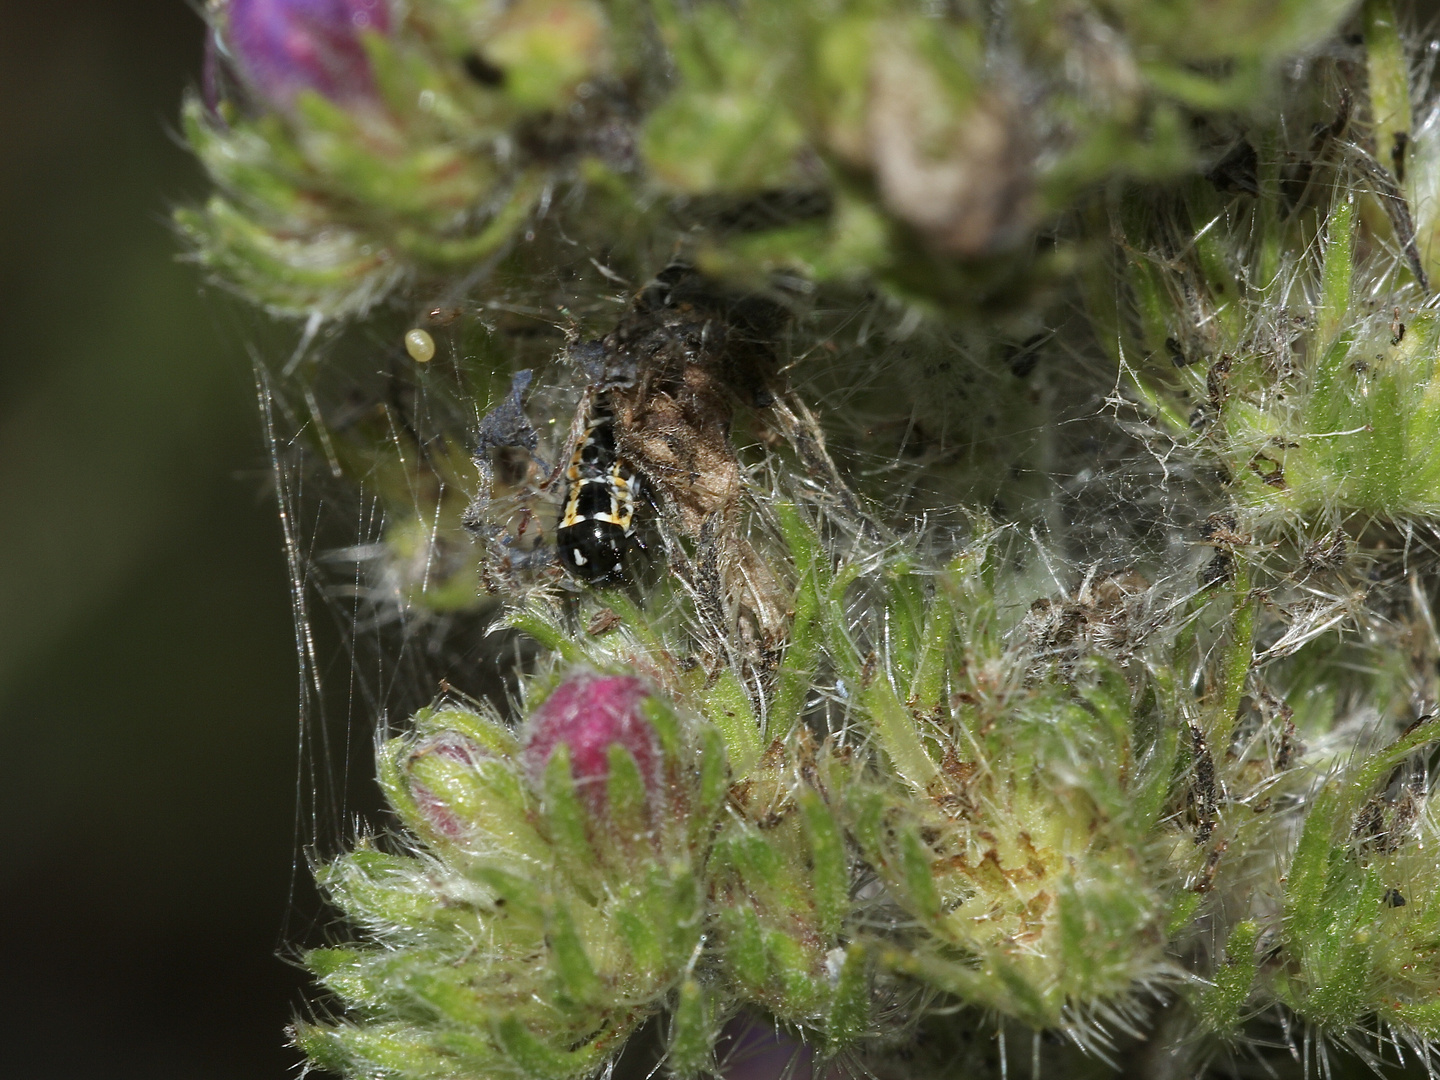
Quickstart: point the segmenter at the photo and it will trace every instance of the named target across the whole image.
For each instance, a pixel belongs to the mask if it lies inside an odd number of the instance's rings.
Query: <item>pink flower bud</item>
[[[388,0],[225,0],[223,38],[242,77],[255,95],[273,107],[286,108],[302,90],[313,90],[337,103],[350,104],[370,98],[374,92],[373,76],[360,36],[366,32],[388,33],[392,24]]]
[[[458,733],[444,732],[426,741],[413,750],[406,765],[410,793],[415,803],[416,810],[435,833],[451,841],[460,840],[467,832],[467,825],[455,812],[450,800],[442,797],[414,777],[416,763],[428,757],[442,758],[472,769],[488,755],[484,749]]]
[[[569,748],[572,775],[581,799],[596,813],[603,812],[606,802],[606,784],[610,771],[610,748],[616,745],[624,747],[635,759],[648,792],[653,797],[660,787],[662,754],[656,732],[640,708],[650,692],[641,680],[627,676],[578,675],[561,684],[530,717],[523,753],[525,768],[537,790],[542,789],[545,770],[556,749],[563,744]]]

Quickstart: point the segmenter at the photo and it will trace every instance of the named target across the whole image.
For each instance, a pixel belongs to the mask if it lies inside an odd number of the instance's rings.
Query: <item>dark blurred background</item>
[[[284,1045],[283,1028],[299,1005],[303,976],[276,957],[290,903],[296,774],[296,678],[280,533],[271,499],[243,323],[221,298],[203,295],[194,271],[176,261],[167,208],[205,192],[198,170],[173,137],[182,89],[198,81],[203,27],[184,0],[0,0],[0,739],[0,793],[9,830],[0,871],[0,1072],[6,1078],[263,1078],[289,1075],[297,1059]]]

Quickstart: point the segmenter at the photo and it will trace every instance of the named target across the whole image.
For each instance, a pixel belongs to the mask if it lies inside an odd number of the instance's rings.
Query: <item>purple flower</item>
[[[571,770],[580,798],[597,814],[603,813],[607,798],[605,784],[610,772],[610,747],[622,745],[634,757],[649,793],[655,797],[661,786],[662,751],[654,728],[640,709],[650,692],[641,680],[627,676],[578,675],[561,684],[532,714],[522,754],[526,769],[536,789],[542,788],[545,769],[558,746],[569,747]]]
[[[302,90],[313,90],[337,103],[351,104],[373,98],[374,84],[369,61],[360,38],[368,32],[387,34],[392,26],[388,0],[228,0],[224,5],[223,39],[242,78],[257,96],[277,109],[289,106]]]

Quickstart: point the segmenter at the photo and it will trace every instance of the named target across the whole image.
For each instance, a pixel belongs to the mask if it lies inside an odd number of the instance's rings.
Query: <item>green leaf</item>
[[[794,614],[785,655],[776,677],[777,687],[770,706],[768,729],[781,737],[800,722],[812,683],[820,647],[825,637],[821,621],[826,607],[824,598],[831,584],[829,572],[824,563],[819,538],[793,505],[781,503],[775,509],[778,523],[796,569],[797,584],[792,603]]]
[[[634,757],[626,747],[617,743],[611,745],[607,752],[609,772],[606,782],[608,806],[608,825],[634,858],[643,850],[648,854],[652,824],[650,818],[651,810],[645,780]]]
[[[707,719],[718,729],[724,741],[726,754],[734,771],[735,780],[743,779],[759,760],[763,747],[759,723],[752,710],[750,698],[735,671],[727,667],[722,669],[716,681],[703,695],[703,710]]]
[[[666,1064],[671,1075],[683,1080],[712,1073],[714,1068],[713,1044],[714,1028],[709,999],[697,979],[687,978],[680,984],[675,1007],[671,1015],[671,1026],[666,1058]]]
[[[934,881],[931,859],[916,830],[912,827],[898,831],[900,873],[905,893],[903,899],[907,907],[924,919],[931,920],[938,918],[941,910],[941,900]]]
[[[857,942],[849,945],[846,949],[837,980],[831,995],[831,1001],[825,1024],[825,1049],[828,1054],[833,1054],[857,1042],[868,1030],[870,1007],[870,981],[868,955],[865,946]]]
[[[888,756],[897,773],[919,791],[924,791],[940,771],[929,756],[919,735],[915,719],[900,701],[882,670],[861,693],[861,700],[878,743]]]
[[[590,1043],[573,1050],[559,1050],[547,1045],[533,1034],[518,1017],[511,1015],[499,1020],[495,1026],[495,1035],[509,1059],[533,1080],[569,1080],[583,1075],[598,1065],[605,1055],[597,1052]]]
[[[1348,309],[1352,290],[1355,205],[1353,196],[1346,195],[1339,198],[1332,204],[1326,226],[1326,235],[1321,273],[1318,340],[1323,347],[1335,341]]]
[[[556,903],[552,911],[549,935],[558,990],[561,1000],[584,1005],[604,1004],[603,988],[566,904]]]
[[[829,939],[837,935],[850,908],[850,878],[843,838],[833,814],[816,792],[806,788],[797,797],[804,820],[810,852],[811,874],[811,888],[821,934]]]
[[[763,993],[769,983],[770,961],[763,931],[755,911],[747,904],[739,904],[720,910],[719,915],[723,929],[724,955],[732,978],[751,994]]]
[[[1241,1011],[1253,988],[1258,965],[1255,948],[1259,937],[1259,925],[1253,920],[1245,920],[1235,926],[1226,941],[1223,955],[1212,976],[1212,984],[1200,995],[1199,1012],[1211,1030],[1228,1037],[1237,1030],[1242,1018]]]
[[[573,872],[582,873],[594,864],[595,856],[588,837],[588,814],[578,796],[572,774],[569,745],[561,744],[555,748],[546,767],[543,779],[545,794],[544,803],[545,817],[555,851],[557,865]]]

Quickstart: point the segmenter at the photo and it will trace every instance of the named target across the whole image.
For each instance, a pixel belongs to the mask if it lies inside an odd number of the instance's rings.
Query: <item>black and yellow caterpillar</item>
[[[635,474],[617,454],[612,430],[613,418],[604,408],[596,410],[566,470],[566,492],[557,527],[556,544],[561,562],[573,575],[595,584],[612,583],[623,578],[626,553],[634,533]]]

